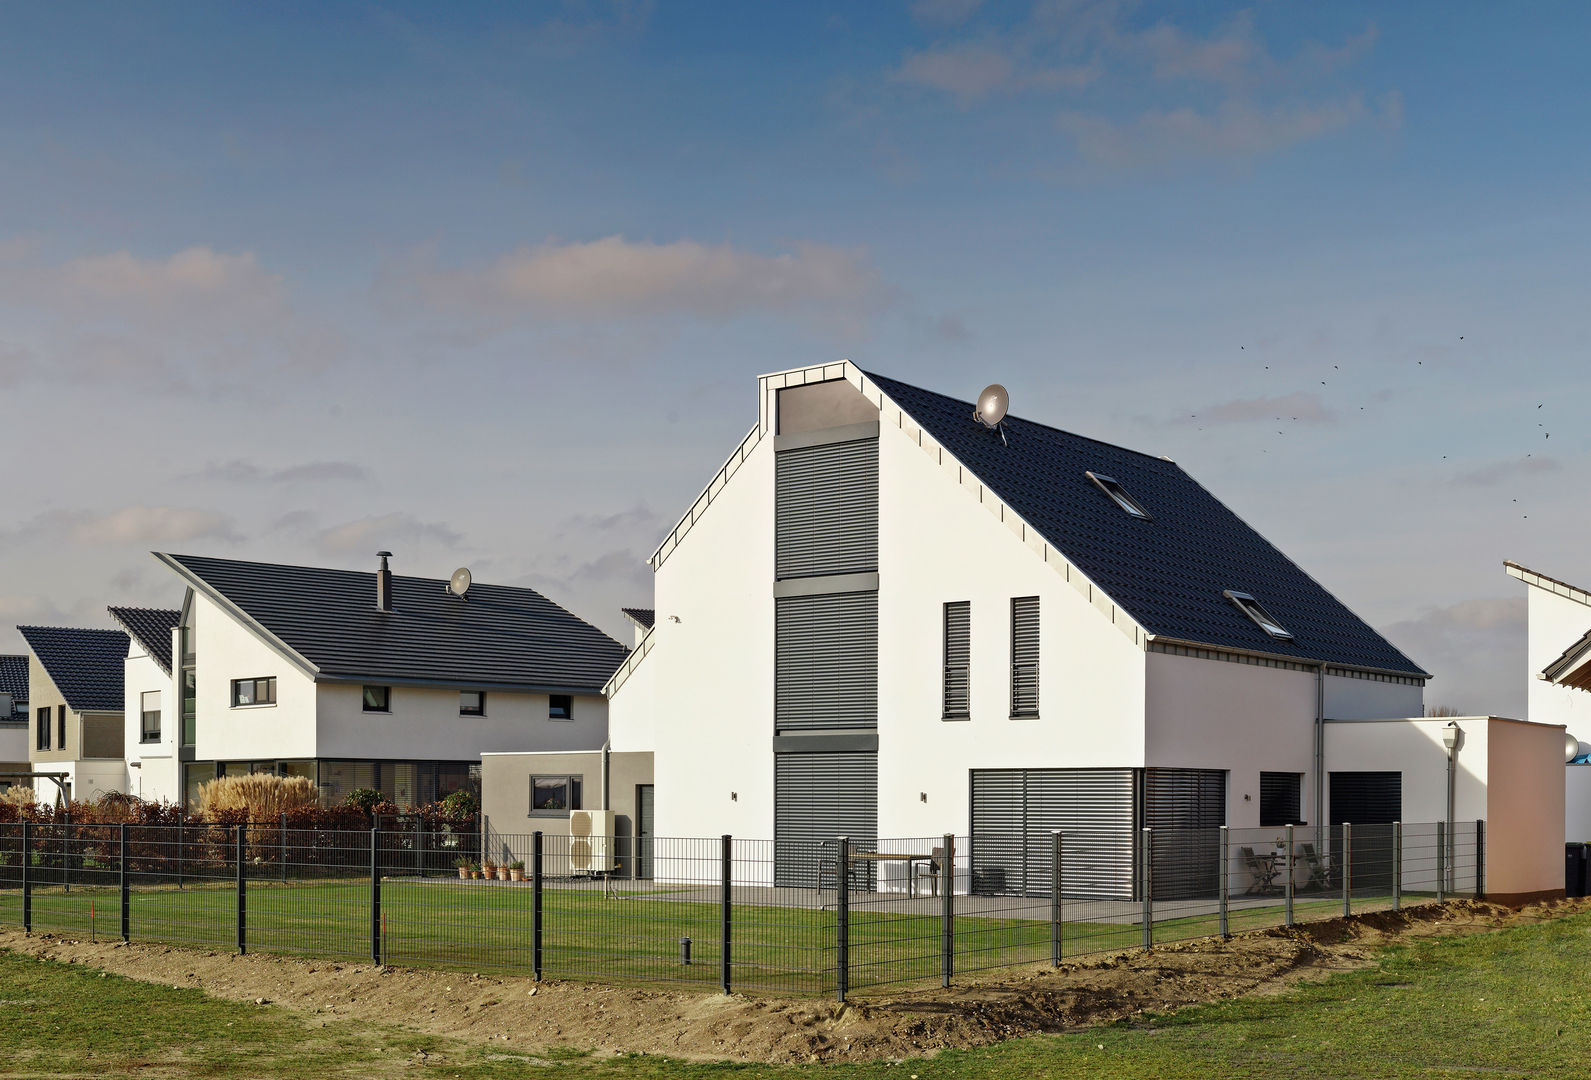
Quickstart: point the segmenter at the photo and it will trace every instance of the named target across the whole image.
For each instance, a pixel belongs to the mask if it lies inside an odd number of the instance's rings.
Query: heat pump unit
[[[611,873],[614,869],[614,812],[610,810],[571,810],[570,815],[570,853],[572,873],[593,875]]]

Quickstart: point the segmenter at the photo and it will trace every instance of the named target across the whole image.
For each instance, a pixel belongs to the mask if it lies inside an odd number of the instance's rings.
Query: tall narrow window
[[[1039,713],[1039,597],[1013,597],[1011,604],[1011,703],[1010,714],[1012,718],[1036,718]]]
[[[141,727],[140,742],[145,743],[158,743],[161,738],[161,708],[159,691],[148,691],[141,694]]]
[[[36,714],[36,749],[42,751],[51,750],[51,710],[48,706],[38,708]]]
[[[57,705],[57,730],[56,749],[65,749],[67,745],[67,708],[65,704]]]
[[[945,602],[943,612],[944,653],[943,670],[943,719],[970,719],[970,602]]]

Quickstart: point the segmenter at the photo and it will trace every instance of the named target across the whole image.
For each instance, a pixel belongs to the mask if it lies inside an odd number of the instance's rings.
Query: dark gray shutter
[[[1134,769],[1043,769],[1035,770],[972,770],[973,889],[993,893],[1044,895],[1050,891],[1052,871],[1052,832],[1058,829],[1064,833],[1064,891],[1068,896],[1110,899],[1132,899],[1136,830]]]
[[[1014,597],[1011,602],[1011,717],[1037,717],[1039,713],[1039,597]]]
[[[1150,768],[1144,771],[1145,824],[1152,829],[1152,891],[1155,899],[1179,899],[1218,894],[1219,827],[1226,822],[1226,773],[1220,770]]]
[[[775,724],[777,732],[831,728],[875,728],[877,723],[877,663],[878,603],[876,591],[776,598],[776,655]]]
[[[1342,825],[1350,822],[1353,827],[1350,860],[1353,888],[1376,892],[1391,888],[1395,847],[1392,823],[1402,819],[1401,773],[1390,771],[1370,772],[1334,772],[1330,774],[1330,847],[1335,853],[1342,850]],[[1340,874],[1332,872],[1333,887],[1340,881]]]
[[[877,752],[776,753],[775,757],[775,886],[834,888],[837,836],[849,836],[860,851],[877,846]],[[853,888],[869,889],[873,886],[870,874],[853,881]]]
[[[1291,773],[1261,772],[1260,777],[1260,827],[1276,827],[1299,823],[1301,818],[1301,774]]]
[[[943,717],[947,719],[962,719],[970,717],[970,602],[962,601],[944,603],[943,614]]]
[[[776,454],[776,577],[782,578],[867,572],[877,570],[878,504],[878,442],[876,438],[850,442],[826,444],[782,451]]]

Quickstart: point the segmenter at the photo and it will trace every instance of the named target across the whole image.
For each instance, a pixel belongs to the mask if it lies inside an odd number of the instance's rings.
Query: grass
[[[719,904],[670,899],[682,889],[624,887],[606,900],[598,888],[549,888],[544,891],[543,972],[549,976],[616,982],[654,980],[719,985]],[[530,890],[525,887],[435,879],[428,882],[395,880],[382,883],[382,957],[391,964],[527,972],[533,970]],[[369,880],[250,882],[246,894],[246,942],[249,950],[366,961],[371,957],[371,898]],[[732,918],[733,983],[739,989],[791,993],[827,993],[834,987],[836,929],[833,910],[737,904]],[[919,908],[857,906],[850,914],[850,968],[852,989],[939,978],[942,925],[935,901]],[[164,886],[131,890],[129,918],[132,939],[231,950],[236,942],[236,892],[228,882],[209,882],[180,889]],[[1051,948],[1047,901],[1035,900],[1026,919],[957,915],[955,923],[955,970],[965,972],[1048,960]],[[105,939],[119,936],[119,892],[114,888],[48,886],[33,890],[33,928]],[[1142,937],[1137,923],[1068,921],[1063,924],[1063,956],[1135,946]],[[1164,942],[1216,934],[1219,917],[1205,911],[1178,917],[1176,904],[1159,908],[1154,940]],[[1280,903],[1231,911],[1233,932],[1282,923]],[[1340,914],[1340,899],[1298,899],[1294,914],[1301,922]],[[21,924],[20,896],[0,891],[0,923]],[[1387,906],[1382,898],[1356,901],[1356,911]],[[683,965],[681,940],[690,938],[692,964]]]
[[[0,952],[0,984],[7,1023],[0,1026],[0,1075],[152,1075],[232,1077],[439,1075],[472,1078],[505,1076],[653,1080],[706,1080],[723,1076],[834,1076],[852,1080],[959,1077],[1005,1079],[1111,1077],[1359,1080],[1499,1074],[1528,1078],[1585,1076],[1591,1012],[1585,961],[1591,941],[1591,914],[1468,937],[1425,941],[1387,951],[1376,968],[1332,977],[1279,995],[1204,1006],[1062,1036],[1035,1037],[898,1064],[787,1067],[687,1064],[651,1056],[597,1059],[569,1050],[503,1052],[352,1021],[327,1022],[277,1009],[218,1001],[202,994],[101,976],[92,970]]]

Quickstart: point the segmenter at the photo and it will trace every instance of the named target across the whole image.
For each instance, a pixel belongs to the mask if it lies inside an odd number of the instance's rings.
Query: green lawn
[[[719,905],[671,898],[693,890],[623,886],[605,899],[600,888],[548,888],[544,891],[543,970],[545,976],[613,981],[659,980],[719,985]],[[532,970],[532,920],[529,888],[438,879],[431,882],[389,881],[382,885],[382,956],[388,963],[528,973]],[[249,950],[367,961],[371,956],[370,887],[367,879],[284,883],[255,881],[247,886],[246,942]],[[832,910],[740,904],[733,911],[733,982],[737,989],[792,993],[828,993],[834,986],[836,919]],[[850,917],[851,988],[938,979],[941,968],[941,921],[932,904],[914,910],[892,905],[854,908]],[[132,939],[228,949],[236,946],[236,895],[231,883],[216,882],[183,888],[133,889],[129,906]],[[1038,899],[1017,918],[957,916],[955,923],[955,969],[963,973],[1048,959],[1051,951],[1047,902]],[[49,886],[33,890],[33,929],[110,939],[119,936],[119,894],[114,888]],[[1137,923],[1065,922],[1063,956],[1136,946],[1142,935]],[[1176,904],[1158,909],[1154,940],[1164,942],[1216,934],[1220,928],[1215,914],[1178,915]],[[1283,912],[1281,903],[1232,911],[1232,932],[1281,924]],[[1297,900],[1294,916],[1301,922],[1340,914],[1340,899]],[[0,923],[19,925],[20,896],[9,889],[0,895]],[[1385,906],[1384,898],[1356,901],[1356,911]],[[692,964],[683,965],[681,938],[690,938]]]
[[[199,992],[138,983],[87,969],[0,952],[0,988],[7,1023],[0,1025],[0,1075],[129,1075],[255,1077],[431,1075],[472,1078],[508,1076],[704,1080],[721,1076],[838,1076],[860,1080],[951,1077],[1030,1078],[1118,1077],[1355,1080],[1492,1075],[1531,1077],[1585,1077],[1591,1040],[1591,982],[1586,972],[1591,943],[1591,914],[1486,934],[1422,942],[1390,950],[1376,968],[1334,977],[1278,995],[1192,1008],[1168,1017],[1148,1017],[1065,1036],[1036,1037],[894,1065],[804,1066],[691,1065],[649,1056],[597,1060],[566,1051],[516,1049],[513,1053],[351,1021],[322,1021],[283,1010],[214,1000]]]

